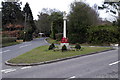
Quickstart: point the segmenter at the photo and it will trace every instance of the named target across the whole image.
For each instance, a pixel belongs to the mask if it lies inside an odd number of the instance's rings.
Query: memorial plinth
[[[61,46],[66,45],[67,48],[69,45],[68,38],[63,37],[61,40]]]

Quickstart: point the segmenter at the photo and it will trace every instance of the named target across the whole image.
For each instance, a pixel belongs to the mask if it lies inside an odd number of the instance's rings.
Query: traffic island
[[[15,66],[31,66],[45,64],[55,62],[69,59],[78,57],[88,55],[97,53],[105,51],[112,50],[112,48],[108,47],[82,47],[81,50],[77,51],[63,51],[65,52],[60,51],[48,50],[49,46],[47,45],[45,46],[38,47],[32,50],[17,57],[12,59],[5,62],[6,65]]]

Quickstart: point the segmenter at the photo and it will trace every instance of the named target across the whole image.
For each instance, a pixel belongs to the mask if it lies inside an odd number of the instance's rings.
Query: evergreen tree
[[[32,40],[32,38],[33,40],[32,35],[36,28],[33,18],[32,12],[30,7],[28,3],[26,3],[24,9],[23,7],[24,18],[26,18],[26,25],[24,26],[25,36],[25,41]]]

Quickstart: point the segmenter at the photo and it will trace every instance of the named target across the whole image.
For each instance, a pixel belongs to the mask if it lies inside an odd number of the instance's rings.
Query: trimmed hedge
[[[84,43],[89,43],[96,44],[105,45],[103,44],[107,45],[105,44],[115,43],[119,43],[120,45],[120,30],[119,32],[120,28],[118,26],[104,25],[101,25],[97,26],[92,26],[87,28],[87,32],[86,33],[83,31],[78,31],[82,33],[76,33],[72,32],[74,33],[68,35],[69,41],[69,42],[74,44],[77,43],[81,43],[79,44]]]
[[[98,26],[92,27],[88,30],[89,37],[88,38],[88,42],[90,43],[97,44],[108,43],[106,44],[113,43],[117,43],[120,41],[118,40],[119,34],[118,27],[116,26],[100,25],[102,26]]]
[[[2,44],[6,43],[15,42],[16,42],[17,38],[15,37],[2,37]]]

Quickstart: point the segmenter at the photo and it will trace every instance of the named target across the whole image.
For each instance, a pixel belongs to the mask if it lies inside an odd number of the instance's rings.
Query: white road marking
[[[75,76],[73,76],[67,79],[64,80],[69,80],[75,78]]]
[[[6,70],[1,70],[2,73],[9,73],[17,70],[15,69],[4,69]]]
[[[75,76],[71,76],[73,77],[70,77],[70,79],[75,78]]]
[[[46,38],[44,39],[45,43],[49,43],[46,41]]]
[[[9,50],[4,50],[6,51],[1,51],[0,53],[3,53],[11,51]]]
[[[29,66],[25,67],[23,67],[20,69],[25,69],[30,68],[33,66]]]
[[[21,48],[26,47],[31,45],[33,44],[27,44],[29,45],[25,45],[18,47]]]
[[[108,65],[111,65],[109,66],[116,64],[120,62],[120,60],[115,62],[114,62]]]

